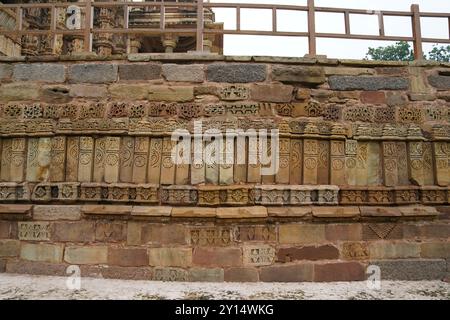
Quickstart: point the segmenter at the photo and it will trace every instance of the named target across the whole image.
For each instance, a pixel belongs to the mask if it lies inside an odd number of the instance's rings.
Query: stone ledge
[[[186,218],[207,218],[230,219],[265,218],[269,217],[276,218],[316,218],[320,219],[337,218],[353,219],[398,218],[425,218],[436,217],[443,214],[436,207],[428,206],[401,206],[397,207],[383,206],[294,206],[231,206],[209,207],[187,206],[183,207],[159,206],[104,205],[96,204],[78,206],[74,205],[55,205],[11,204],[0,204],[0,216],[17,215],[27,215],[39,211],[39,220],[81,220],[80,212],[87,216],[128,216],[140,218],[161,217]],[[59,207],[65,214],[59,214],[58,219],[54,219],[48,214],[42,215],[42,210],[51,210],[56,215]],[[70,213],[75,214],[66,217]]]
[[[74,55],[48,56],[28,56],[8,57],[4,56],[0,57],[0,62],[8,63],[21,62],[27,62],[31,63],[36,62],[93,61],[121,61],[138,62],[161,61],[169,62],[186,61],[190,61],[211,62],[215,61],[236,62],[253,62],[287,64],[310,65],[346,66],[363,67],[403,67],[407,66],[416,67],[435,67],[439,66],[446,67],[450,67],[450,63],[424,60],[407,62],[408,61],[383,61],[350,59],[340,59],[328,58],[323,56],[313,57],[294,57],[260,56],[228,56],[216,54],[178,53],[165,54],[167,53],[145,53],[122,55],[101,56],[91,53],[81,53]]]

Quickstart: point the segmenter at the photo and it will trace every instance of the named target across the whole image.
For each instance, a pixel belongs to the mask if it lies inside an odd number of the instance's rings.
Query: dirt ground
[[[366,282],[314,283],[192,283],[138,281],[82,278],[80,289],[68,289],[66,282],[68,278],[64,277],[36,276],[8,274],[0,274],[0,299],[116,299],[137,299],[142,300],[179,299],[199,300],[218,299],[228,300],[233,299],[245,300],[262,299],[292,299],[296,300],[311,299],[411,299],[431,299],[450,300],[450,284],[442,281],[420,281],[416,282],[398,281],[381,281],[381,289],[369,289]]]

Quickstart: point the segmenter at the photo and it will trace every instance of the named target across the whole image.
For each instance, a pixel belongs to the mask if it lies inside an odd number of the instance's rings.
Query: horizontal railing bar
[[[205,29],[204,32],[206,34],[214,34],[235,35],[243,35],[276,36],[291,36],[306,37],[308,36],[308,32],[299,32],[275,31],[277,32],[269,31],[245,30],[223,30],[209,29]]]
[[[422,42],[433,43],[450,43],[450,39],[446,39],[430,38],[422,38]]]
[[[195,29],[172,29],[168,28],[162,29],[161,28],[155,29],[146,29],[136,28],[122,29],[124,28],[118,29],[102,29],[94,28],[96,29],[91,29],[92,33],[103,34],[101,33],[120,34],[165,34],[169,33],[190,34],[194,34],[198,31]]]
[[[282,10],[303,11],[307,11],[309,7],[305,6],[288,5],[268,4],[264,4],[238,3],[240,4],[234,3],[204,3],[204,7],[213,8],[234,8],[239,7],[242,9],[271,9],[275,8],[278,10]]]

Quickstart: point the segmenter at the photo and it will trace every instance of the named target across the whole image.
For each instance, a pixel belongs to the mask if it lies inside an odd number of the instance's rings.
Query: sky
[[[307,38],[297,37],[277,37],[234,35],[225,35],[224,42],[224,55],[255,55],[286,56],[301,57],[308,53]],[[316,6],[363,9],[372,10],[409,11],[411,4],[418,4],[421,11],[434,12],[450,12],[450,0],[315,0]],[[364,58],[369,47],[387,46],[393,42],[366,40],[340,39],[328,39],[318,38],[317,43],[317,54],[326,55],[330,58],[347,58],[360,59]],[[271,10],[263,10],[241,9],[241,29],[254,30],[271,30]],[[307,31],[307,19],[306,12],[277,11],[278,21],[277,27],[279,31]],[[344,18],[342,14],[322,13],[316,13],[316,32],[339,33],[344,32]],[[448,19],[421,18],[422,37],[439,38],[449,38],[449,32]],[[350,26],[352,33],[378,35],[378,24],[376,15],[350,15]],[[384,21],[386,35],[395,36],[411,36],[411,30],[410,17],[385,17]],[[233,3],[258,3],[273,4],[306,5],[307,0],[210,0],[210,2]],[[225,23],[225,29],[234,29],[236,25],[235,9],[214,9],[216,16],[216,21]],[[424,51],[427,52],[432,49],[433,44],[424,44]]]

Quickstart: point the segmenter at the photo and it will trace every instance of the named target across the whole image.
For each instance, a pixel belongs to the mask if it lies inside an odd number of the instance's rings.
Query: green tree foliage
[[[430,51],[429,55],[429,59],[432,60],[443,62],[450,62],[450,45],[446,45],[448,46],[434,46],[432,50]]]
[[[385,47],[371,48],[370,46],[366,55],[366,59],[376,60],[391,61],[414,61],[414,54],[408,42],[402,41]]]
[[[404,41],[402,41],[385,47],[371,48],[370,46],[366,55],[366,59],[374,60],[393,61],[414,61],[414,53],[409,43]],[[439,46],[435,45],[429,54],[428,59],[442,62],[450,62],[450,45],[446,46]],[[427,55],[424,55],[424,59],[427,59]]]

